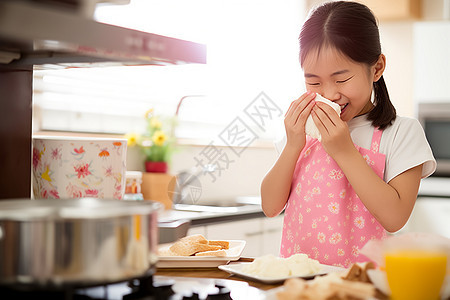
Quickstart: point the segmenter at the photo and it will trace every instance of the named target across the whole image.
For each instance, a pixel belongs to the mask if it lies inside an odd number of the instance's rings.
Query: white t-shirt
[[[386,155],[386,161],[384,177],[384,181],[388,182],[401,173],[418,165],[423,164],[422,173],[422,179],[430,176],[436,169],[436,162],[422,128],[418,120],[411,118],[397,116],[393,124],[384,130],[382,135],[379,152]],[[372,126],[371,121],[367,120],[367,116],[363,115],[355,118],[348,122],[351,137],[354,143],[363,148],[369,149],[371,144],[374,127]],[[286,143],[285,135],[282,140],[276,143],[277,150],[280,154]]]

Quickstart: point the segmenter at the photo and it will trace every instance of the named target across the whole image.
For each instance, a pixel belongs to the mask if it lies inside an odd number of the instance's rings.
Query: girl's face
[[[346,122],[359,115],[369,112],[373,107],[372,102],[370,101],[373,84],[376,75],[376,66],[370,67],[362,63],[357,63],[347,57],[335,49],[330,47],[321,47],[320,52],[312,50],[307,54],[303,63],[303,68],[306,86],[307,90],[317,93],[341,106],[341,119]]]

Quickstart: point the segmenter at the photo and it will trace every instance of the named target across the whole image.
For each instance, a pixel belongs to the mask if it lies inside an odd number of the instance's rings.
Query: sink
[[[260,205],[260,197],[237,197],[233,199],[207,200],[200,200],[195,203],[191,204],[181,203],[173,205],[173,209],[178,210],[188,211],[207,212],[235,212],[244,211],[250,209],[254,209],[255,207]]]

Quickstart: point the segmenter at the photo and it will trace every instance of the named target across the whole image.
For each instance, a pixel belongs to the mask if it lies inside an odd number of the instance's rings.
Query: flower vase
[[[167,162],[161,161],[145,161],[145,166],[146,172],[153,173],[166,173],[168,168],[168,166]]]

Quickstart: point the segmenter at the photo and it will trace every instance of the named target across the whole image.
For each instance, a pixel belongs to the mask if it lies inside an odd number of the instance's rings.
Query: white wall
[[[415,53],[414,58],[415,74],[414,89],[416,102],[429,102],[433,101],[440,102],[450,102],[450,60],[449,56],[450,52],[450,21],[440,22],[419,22],[414,25],[414,47]]]
[[[229,13],[222,12],[225,26],[220,30],[212,32],[215,39],[223,39],[228,38],[233,41],[227,44],[227,56],[219,58],[208,57],[208,62],[216,65],[221,72],[232,75],[226,78],[219,77],[214,83],[220,95],[229,106],[236,110],[235,116],[241,115],[243,107],[250,103],[262,91],[284,111],[304,88],[300,66],[298,59],[298,35],[306,13],[303,0],[286,0],[282,2],[271,0],[259,1],[232,1],[236,6],[236,10]],[[226,147],[222,147],[221,151],[228,151],[233,162],[212,182],[211,177],[207,175],[201,177],[202,190],[202,199],[232,199],[238,196],[250,196],[259,195],[260,185],[262,178],[276,160],[277,154],[271,142],[265,142],[267,146],[247,148],[239,157],[235,156]],[[190,170],[196,163],[195,158],[206,146],[190,146],[185,146],[174,156],[171,166],[170,173],[175,174],[183,170]],[[128,170],[143,170],[142,157],[136,149],[129,149],[127,165]],[[243,8],[249,4],[253,4],[260,9],[255,9],[252,14],[241,15],[245,12]],[[240,16],[239,20],[228,18],[234,15]],[[241,21],[242,27],[234,26],[237,21]],[[233,102],[229,99],[242,99]],[[286,43],[286,39],[293,42]],[[254,143],[261,143],[260,139]]]
[[[397,110],[397,114],[403,116],[414,116],[415,112],[413,88],[414,84],[414,70],[413,27],[413,22],[404,21],[402,22],[382,22],[379,27],[382,52],[386,55],[387,65],[384,76],[391,100]]]
[[[414,39],[415,23],[411,21],[400,21],[396,22],[380,22],[380,29],[382,49],[387,58],[387,67],[385,73],[385,80],[393,103],[397,109],[398,115],[415,117],[415,100],[417,90],[415,84],[416,78],[414,74],[416,70],[415,61],[415,51],[414,46],[418,46]],[[252,148],[246,149],[242,156],[225,171],[221,175],[216,182],[211,182],[206,176],[202,181],[202,199],[231,198],[243,195],[259,195],[260,183],[264,175],[275,162],[277,154],[274,148],[269,145],[268,147]],[[184,150],[176,154],[173,161],[171,172],[175,173],[190,168],[195,164],[194,158],[203,148],[199,146],[187,146]],[[130,158],[128,164],[129,168],[141,169],[143,165]],[[303,21],[298,21],[299,27]],[[288,103],[289,99],[284,99]]]
[[[268,147],[248,148],[243,151],[240,157],[233,156],[228,147],[220,147],[221,150],[226,152],[234,162],[230,163],[229,167],[219,172],[214,172],[215,180],[209,175],[199,176],[202,194],[199,200],[203,201],[214,200],[232,200],[236,197],[241,196],[258,196],[260,193],[260,184],[263,177],[270,168],[276,159],[277,153],[273,147]],[[190,170],[196,165],[195,157],[199,157],[199,153],[204,149],[204,146],[183,146],[174,156],[169,172],[174,175],[181,171]],[[130,170],[144,171],[143,158],[137,148],[129,148],[127,158],[127,169]]]

